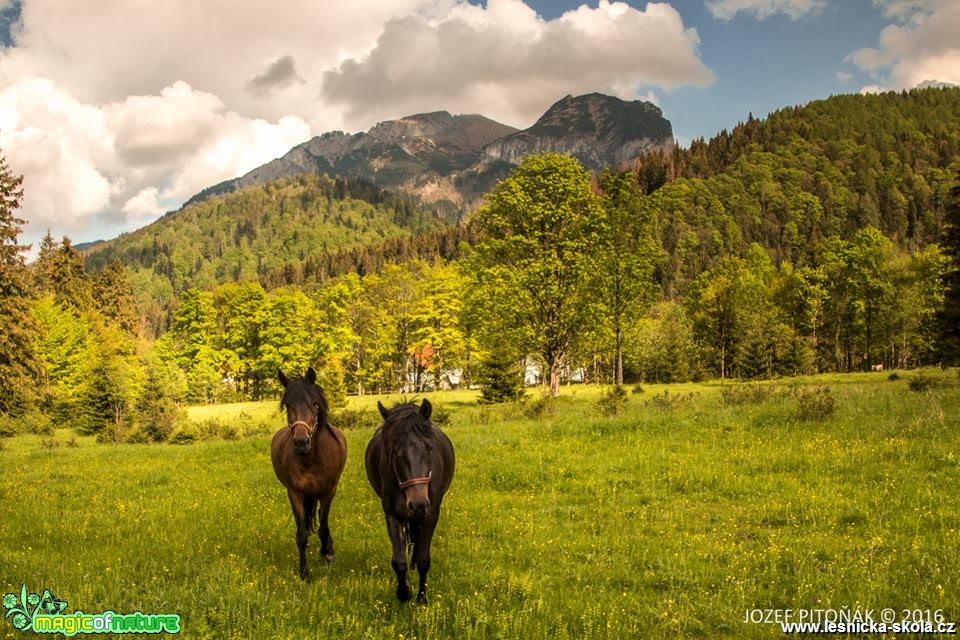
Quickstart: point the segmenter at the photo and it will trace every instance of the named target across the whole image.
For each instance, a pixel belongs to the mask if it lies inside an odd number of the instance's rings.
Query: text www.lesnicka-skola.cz
[[[838,609],[751,609],[746,611],[744,623],[779,625],[783,633],[832,634],[901,634],[953,635],[958,633],[956,623],[946,621],[943,610],[899,609],[885,608],[881,610],[843,607]]]

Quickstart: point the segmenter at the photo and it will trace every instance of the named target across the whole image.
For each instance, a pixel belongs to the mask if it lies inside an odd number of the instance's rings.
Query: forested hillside
[[[93,248],[86,259],[87,268],[96,272],[118,259],[128,268],[137,296],[148,315],[152,335],[166,328],[166,315],[175,304],[175,298],[191,286],[206,289],[225,283],[264,279],[274,282],[284,281],[283,268],[290,263],[304,261],[310,273],[319,272],[323,278],[343,272],[350,249],[381,244],[388,240],[445,229],[441,216],[419,206],[414,198],[383,191],[358,179],[334,178],[318,174],[304,174],[245,189],[183,208],[142,229]]]
[[[933,88],[900,93],[837,96],[800,107],[783,109],[762,120],[751,119],[709,141],[695,140],[689,148],[648,154],[638,159],[635,169],[646,193],[658,192],[657,233],[668,258],[657,277],[668,293],[685,291],[691,280],[722,255],[742,255],[754,241],[767,249],[775,265],[785,261],[797,266],[820,264],[829,237],[849,238],[866,226],[876,227],[900,249],[911,251],[939,241],[949,190],[960,166],[960,88]]]

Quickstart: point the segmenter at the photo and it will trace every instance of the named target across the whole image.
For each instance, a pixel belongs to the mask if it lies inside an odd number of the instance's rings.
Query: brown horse
[[[407,582],[406,535],[413,544],[412,562],[416,565],[419,576],[417,603],[427,603],[426,590],[427,573],[430,567],[430,544],[439,518],[441,502],[452,481],[454,473],[454,449],[448,437],[430,421],[432,406],[426,398],[419,407],[413,404],[400,404],[388,411],[378,401],[378,407],[384,421],[371,440],[366,450],[365,463],[368,480],[380,499],[386,518],[387,531],[393,546],[392,565],[397,577],[397,598],[404,603],[412,597]]]
[[[318,508],[320,516],[318,532],[322,554],[329,562],[334,554],[334,546],[328,524],[330,508],[346,460],[347,446],[343,434],[328,422],[328,403],[322,390],[316,383],[316,372],[310,367],[303,378],[288,379],[280,370],[277,377],[284,387],[281,404],[286,410],[288,424],[276,432],[272,440],[271,455],[274,470],[279,481],[286,487],[296,523],[296,540],[299,552],[299,576],[306,581],[308,574],[306,550],[309,533],[313,529]]]

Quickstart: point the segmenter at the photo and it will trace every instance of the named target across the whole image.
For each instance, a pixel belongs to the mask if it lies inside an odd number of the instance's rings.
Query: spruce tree
[[[503,350],[493,351],[483,364],[481,374],[481,404],[494,404],[512,401],[522,398],[524,394],[522,386],[523,381],[521,373],[512,358]]]
[[[127,333],[137,334],[139,326],[139,316],[136,300],[129,282],[125,268],[117,257],[113,262],[101,271],[94,281],[94,288],[97,308],[106,318],[118,325]]]
[[[83,256],[74,248],[69,237],[64,236],[60,246],[54,254],[50,266],[49,285],[57,301],[66,309],[70,309],[80,313],[93,310],[95,306],[93,288],[93,282],[89,275],[85,272]]]
[[[18,244],[18,240],[24,220],[16,217],[13,212],[19,208],[23,194],[22,186],[23,176],[14,176],[4,156],[0,153],[0,413],[21,414],[33,395],[31,381],[36,379],[36,363],[33,353],[33,343],[37,332],[24,300],[30,294],[27,271],[23,254],[30,247]]]
[[[943,250],[951,262],[944,277],[945,293],[944,305],[940,315],[940,354],[946,364],[960,365],[960,172],[957,173],[957,182],[950,191],[950,196],[946,211],[942,243]]]

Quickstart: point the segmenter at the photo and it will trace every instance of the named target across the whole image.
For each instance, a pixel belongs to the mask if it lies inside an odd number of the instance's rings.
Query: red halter
[[[399,483],[399,486],[402,490],[410,486],[421,484],[427,484],[431,481],[432,471],[430,471],[427,476],[423,477],[415,478],[404,481]]]

